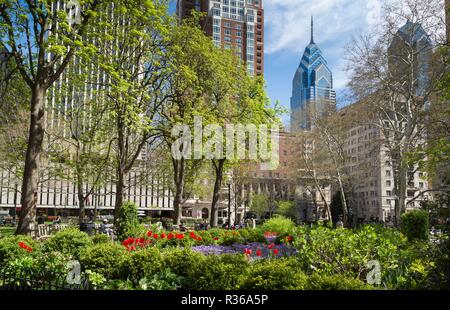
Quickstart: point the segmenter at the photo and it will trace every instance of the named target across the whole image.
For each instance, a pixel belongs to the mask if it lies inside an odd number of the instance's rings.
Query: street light
[[[231,229],[231,197],[231,180],[227,180],[228,192],[228,220],[227,218],[228,224],[228,229]]]

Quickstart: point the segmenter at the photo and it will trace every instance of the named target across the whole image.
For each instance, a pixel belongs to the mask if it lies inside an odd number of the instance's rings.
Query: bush
[[[92,237],[93,244],[102,244],[111,242],[111,238],[108,235],[104,234],[97,234]]]
[[[307,289],[310,290],[369,290],[374,288],[371,286],[356,278],[351,278],[340,275],[324,275],[315,273],[308,277]]]
[[[157,273],[163,270],[163,263],[162,256],[159,249],[155,247],[148,247],[144,249],[136,251],[132,253],[129,263],[126,267],[127,274],[129,278],[136,286],[142,278],[151,278]]]
[[[263,233],[260,229],[256,229],[247,228],[243,229],[238,230],[238,231],[244,240],[249,243],[258,242],[265,243],[266,241],[265,237],[264,237]]]
[[[124,205],[119,209],[117,218],[115,223],[116,229],[117,238],[121,241],[133,236],[139,236],[135,233],[139,230],[139,223],[137,207],[136,205],[130,202],[122,204]]]
[[[61,253],[73,256],[76,258],[78,258],[83,250],[84,250],[89,246],[93,245],[93,242],[89,236],[84,232],[82,232],[76,228],[68,228],[57,233],[45,242],[44,247],[44,251],[48,252],[55,251],[61,252]]]
[[[166,267],[176,274],[183,277],[187,276],[190,270],[194,269],[198,265],[202,265],[205,259],[204,255],[198,252],[192,250],[188,248],[180,249],[182,248],[169,248],[162,252],[164,262]]]
[[[292,234],[295,230],[295,223],[290,219],[286,218],[282,216],[277,216],[267,221],[262,225],[262,229],[266,232],[271,232],[281,234]]]
[[[83,270],[90,270],[101,274],[108,279],[119,279],[126,278],[127,273],[125,268],[128,264],[130,260],[130,256],[127,250],[121,245],[113,243],[106,243],[104,244],[99,244],[89,247],[80,257],[80,263]]]
[[[188,271],[188,275],[184,282],[185,282],[184,288],[198,290],[232,290],[239,289],[239,285],[246,273],[249,265],[245,255],[235,255],[210,255],[206,257],[202,263],[194,265],[192,269]]]
[[[305,289],[307,281],[307,277],[298,267],[298,263],[293,259],[270,259],[266,260],[261,260],[252,264],[248,274],[245,278],[240,288],[250,290],[300,290]]]
[[[5,237],[0,239],[0,266],[3,266],[4,262],[12,259],[21,257],[30,256],[30,253],[26,250],[20,247],[18,243],[23,242],[34,250],[31,253],[31,255],[37,251],[39,247],[37,242],[30,237],[26,236],[19,235],[17,236],[11,236]]]
[[[429,230],[429,216],[427,211],[421,210],[415,210],[410,212],[406,213],[401,216],[401,230],[407,237],[411,241],[416,239],[421,240],[428,240]]]
[[[138,288],[144,290],[176,290],[181,287],[181,277],[176,274],[170,271],[170,269],[165,269],[164,271],[156,273],[150,278],[146,277],[140,280]]]
[[[340,229],[332,229],[324,227],[320,227],[314,228],[304,231],[302,236],[295,239],[294,244],[298,251],[297,257],[301,263],[304,270],[309,272],[316,271],[328,275],[339,274],[353,278],[359,277],[364,280],[368,271],[367,264],[370,260],[375,260],[379,261],[382,267],[382,276],[390,272],[390,270],[397,268],[401,255],[399,249],[406,244],[405,238],[397,231],[383,233],[377,232],[375,228],[371,226],[364,226],[360,230]]]

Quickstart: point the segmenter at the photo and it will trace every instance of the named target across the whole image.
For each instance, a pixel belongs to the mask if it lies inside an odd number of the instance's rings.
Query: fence
[[[20,271],[7,269],[0,270],[0,290],[89,290],[90,288],[89,281],[83,277],[76,283],[72,284],[68,283],[66,276],[47,273],[43,273],[29,272],[24,270]]]

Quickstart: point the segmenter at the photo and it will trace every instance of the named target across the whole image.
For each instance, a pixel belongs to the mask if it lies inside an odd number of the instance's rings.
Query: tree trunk
[[[77,177],[77,193],[79,205],[79,222],[82,223],[84,222],[85,216],[85,198],[83,186],[83,181],[81,177]]]
[[[36,215],[38,182],[39,174],[40,154],[42,150],[42,146],[44,137],[44,117],[45,113],[44,109],[46,90],[42,85],[36,85],[32,92],[30,115],[30,124],[25,163],[24,173],[22,181],[20,220],[16,232],[16,234],[30,235],[34,227]]]
[[[217,164],[213,163],[213,164],[215,171],[215,175],[216,175],[213,193],[211,208],[210,223],[211,227],[217,227],[217,216],[218,211],[217,204],[219,200],[222,183],[223,177],[223,171],[225,160],[226,159],[219,159]]]
[[[395,212],[396,220],[395,225],[398,226],[400,225],[400,220],[401,216],[406,210],[406,199],[407,177],[407,167],[402,163],[400,163],[399,174],[398,172],[397,177],[394,181],[396,192],[397,197],[395,205]]]
[[[127,174],[123,168],[119,166],[117,170],[116,192],[115,199],[116,199],[115,203],[114,218],[115,222],[117,220],[119,213],[119,211],[122,207],[124,202],[124,198],[125,192],[124,193],[125,185],[125,180],[127,176]]]
[[[185,160],[186,159],[182,158],[179,160],[172,159],[174,174],[175,193],[174,202],[174,216],[173,220],[175,225],[181,225],[181,217],[182,213],[181,204],[183,196],[184,187],[185,173]]]
[[[342,206],[343,218],[343,222],[345,226],[348,224],[348,211],[347,202],[341,178],[340,172],[338,170],[338,181],[340,190],[340,194]]]

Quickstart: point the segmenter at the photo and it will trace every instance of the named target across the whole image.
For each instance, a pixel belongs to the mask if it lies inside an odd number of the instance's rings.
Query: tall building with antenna
[[[291,102],[291,131],[307,130],[311,130],[311,113],[318,114],[325,113],[327,105],[336,106],[336,94],[333,88],[333,79],[332,72],[328,66],[326,60],[323,56],[322,52],[314,40],[314,20],[311,16],[311,39],[303,54],[301,61],[294,75]]]

